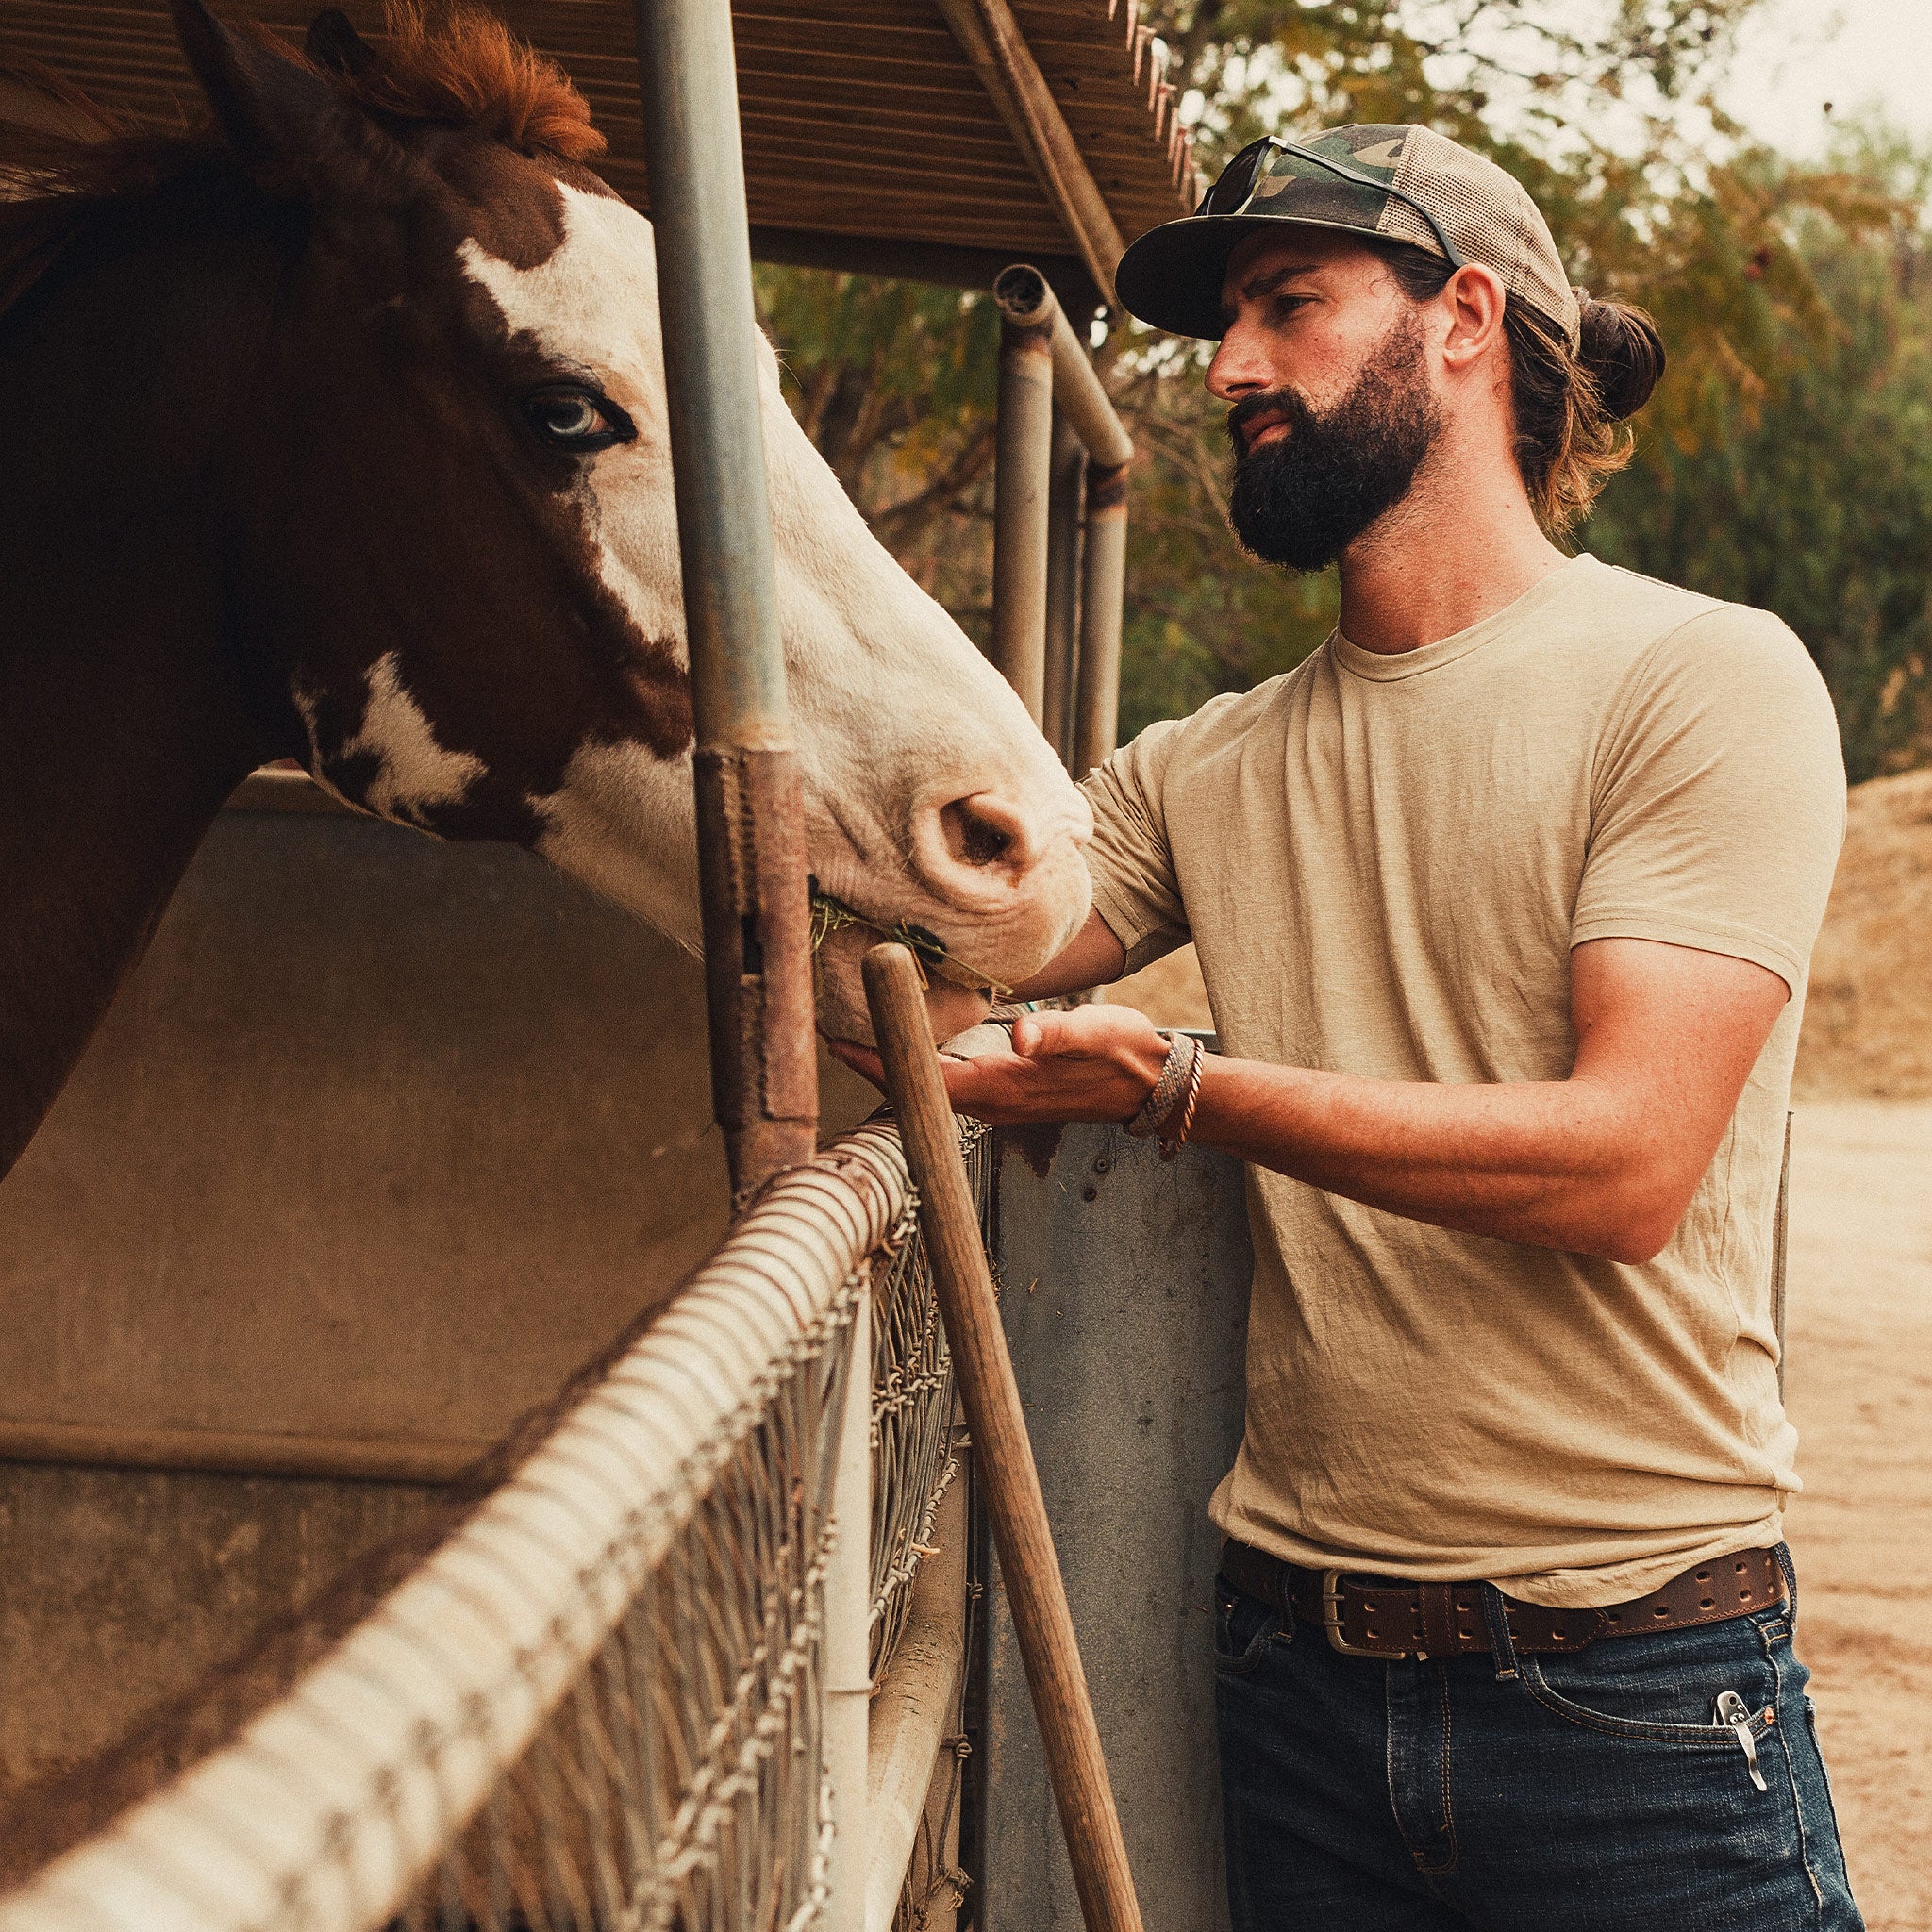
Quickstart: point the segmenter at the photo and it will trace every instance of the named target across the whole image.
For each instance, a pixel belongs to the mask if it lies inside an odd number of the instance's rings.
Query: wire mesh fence
[[[904,1626],[913,1575],[931,1541],[935,1512],[958,1469],[950,1448],[954,1404],[953,1372],[921,1236],[915,1225],[899,1253],[874,1272],[872,1446],[874,1466],[870,1658],[874,1680],[883,1675]],[[958,1122],[962,1151],[983,1224],[988,1213],[991,1185],[991,1130],[963,1117]]]
[[[669,1305],[608,1361],[533,1452],[349,1634],[226,1743],[0,1904],[0,1932],[794,1932],[820,1920],[835,1820],[819,1745],[826,1574],[836,1545],[831,1487],[857,1307],[874,1294],[871,1657],[885,1668],[940,1494],[952,1477],[950,1374],[894,1132],[874,1124],[772,1189]]]

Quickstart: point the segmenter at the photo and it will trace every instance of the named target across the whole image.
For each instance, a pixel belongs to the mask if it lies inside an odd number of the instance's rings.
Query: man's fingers
[[[938,1057],[949,1095],[956,1107],[992,1102],[1008,1089],[1010,1073],[1026,1065],[1010,1053],[1000,1052],[969,1058],[943,1052]],[[886,1085],[882,1062],[876,1050],[847,1040],[826,1041],[828,1053],[882,1090]]]
[[[1079,1043],[1068,1023],[1074,1016],[1062,1011],[1024,1012],[1015,1019],[1012,1030],[1012,1042],[1015,1053],[1028,1058],[1080,1050]]]
[[[848,1066],[883,1091],[885,1083],[882,1062],[875,1049],[844,1040],[828,1040],[825,1044],[831,1056]]]

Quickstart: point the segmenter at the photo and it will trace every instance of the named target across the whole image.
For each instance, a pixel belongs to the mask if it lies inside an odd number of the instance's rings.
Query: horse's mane
[[[584,98],[558,66],[519,40],[494,15],[461,5],[451,6],[432,23],[421,0],[387,0],[385,36],[373,61],[351,73],[321,62],[258,28],[252,32],[283,58],[307,68],[377,124],[399,131],[413,124],[468,128],[530,155],[547,154],[571,162],[589,160],[607,146]],[[50,112],[30,121],[0,118],[0,317],[32,286],[94,214],[108,206],[153,194],[173,182],[226,165],[225,145],[206,107],[188,126],[174,132],[151,132],[103,110],[58,75],[35,63],[0,66],[0,81],[47,103]]]

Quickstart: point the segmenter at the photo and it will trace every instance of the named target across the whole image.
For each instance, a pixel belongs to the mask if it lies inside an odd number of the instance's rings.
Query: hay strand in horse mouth
[[[814,876],[809,881],[811,903],[810,943],[815,956],[833,933],[856,925],[908,948],[922,973],[922,987],[928,974],[970,991],[984,991],[996,1000],[1008,997],[1013,989],[959,960],[931,930],[903,921],[890,925],[869,918],[822,889]]]

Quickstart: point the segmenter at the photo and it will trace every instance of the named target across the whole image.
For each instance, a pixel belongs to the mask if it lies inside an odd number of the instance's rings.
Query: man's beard
[[[1319,416],[1289,388],[1245,397],[1229,412],[1228,428],[1236,451],[1229,520],[1242,545],[1259,558],[1301,572],[1320,571],[1335,561],[1351,543],[1407,494],[1440,428],[1440,412],[1423,374],[1421,329],[1413,318],[1404,318],[1391,329],[1344,398]],[[1267,413],[1286,419],[1287,434],[1256,451],[1245,451],[1245,431],[1256,417]]]

